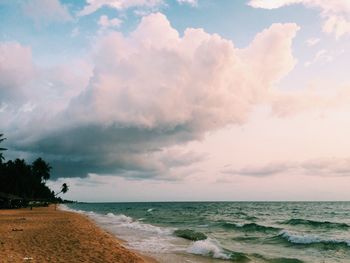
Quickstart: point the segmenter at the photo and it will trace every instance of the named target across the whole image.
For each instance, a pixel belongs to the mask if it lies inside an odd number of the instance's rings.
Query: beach
[[[140,255],[133,251],[127,249],[123,246],[122,241],[118,240],[110,234],[100,229],[85,216],[67,211],[55,210],[54,206],[29,209],[0,210],[0,262],[83,262],[106,263],[110,262],[131,263],[153,263],[157,261],[145,256]]]
[[[61,262],[142,263],[152,263],[156,262],[173,263],[185,262],[202,263],[237,262],[270,263],[281,262],[285,263],[322,262],[332,263],[343,262],[350,262],[350,222],[349,217],[350,203],[345,202],[184,202],[169,202],[165,203],[78,203],[63,205],[56,211],[53,206],[29,209],[0,210],[0,262]]]
[[[75,203],[60,207],[88,217],[100,227],[117,237],[126,241],[125,246],[143,254],[149,255],[160,262],[169,263],[189,262],[204,263],[237,262],[266,263],[316,263],[325,262],[329,263],[350,262],[350,202],[167,202],[109,203]]]

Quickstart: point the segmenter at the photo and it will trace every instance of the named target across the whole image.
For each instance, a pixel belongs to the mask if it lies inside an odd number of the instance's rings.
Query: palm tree
[[[65,183],[63,183],[61,189],[61,191],[64,195],[69,189],[69,188],[67,184]]]
[[[50,171],[52,168],[50,165],[41,158],[37,158],[32,164],[32,174],[41,181],[42,180],[46,181],[47,180],[50,178]]]
[[[69,186],[65,183],[63,183],[61,187],[61,191],[55,194],[55,198],[58,194],[62,193],[64,194],[69,190]],[[57,208],[57,201],[56,199],[55,206],[55,211]]]
[[[2,151],[8,150],[5,148],[0,148],[0,163],[2,163],[3,160],[5,160],[3,154],[1,152]],[[0,134],[0,143],[5,140],[6,140],[6,138],[2,138],[3,136],[3,134]]]
[[[65,194],[69,189],[69,186],[65,183],[63,183],[61,187],[61,191],[55,194],[55,196],[56,196],[61,193]]]

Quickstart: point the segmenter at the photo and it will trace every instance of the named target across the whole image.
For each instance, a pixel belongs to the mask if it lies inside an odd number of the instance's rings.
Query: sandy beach
[[[106,263],[110,262],[117,263],[142,263],[140,262],[153,263],[157,261],[140,255],[133,251],[126,249],[118,240],[108,233],[100,229],[84,216],[66,211],[56,210],[52,207],[42,208],[10,210],[0,210],[0,262],[83,262]]]

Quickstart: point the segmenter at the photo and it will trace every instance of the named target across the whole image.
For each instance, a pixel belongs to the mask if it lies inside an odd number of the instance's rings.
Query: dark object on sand
[[[23,231],[23,229],[19,229],[15,228],[13,229],[11,230],[16,232],[19,231]]]
[[[183,230],[178,230],[174,231],[174,233],[176,236],[184,238],[189,240],[196,241],[203,240],[207,239],[207,236],[204,234],[200,232],[197,232],[189,229],[185,229]]]

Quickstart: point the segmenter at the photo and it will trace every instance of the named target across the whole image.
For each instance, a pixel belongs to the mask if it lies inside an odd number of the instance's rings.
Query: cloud
[[[0,103],[13,103],[16,101],[22,101],[25,91],[24,86],[34,78],[35,73],[35,69],[34,65],[32,61],[32,56],[31,49],[14,42],[4,42],[0,44]]]
[[[294,4],[299,4],[307,1],[309,0],[250,0],[248,4],[249,5],[255,8],[274,9],[280,8],[286,6]]]
[[[310,47],[317,45],[320,41],[320,39],[318,38],[309,38],[310,39],[307,39],[306,44],[309,48]]]
[[[312,65],[318,63],[316,64],[324,65],[329,63],[333,61],[338,57],[342,55],[345,51],[344,49],[336,50],[331,50],[322,49],[317,52],[312,60],[304,62],[304,66],[308,67]]]
[[[82,16],[89,15],[95,12],[99,9],[103,7],[107,7],[112,8],[118,10],[123,10],[131,8],[155,8],[163,4],[163,0],[86,0],[87,4],[84,8],[77,13],[78,16]]]
[[[117,18],[109,19],[108,16],[104,15],[102,15],[99,20],[98,23],[101,27],[105,29],[109,27],[120,27],[123,21],[121,19]]]
[[[274,91],[270,93],[269,102],[271,106],[271,111],[273,115],[280,117],[284,117],[291,116],[297,114],[301,112],[310,111],[314,111],[323,112],[328,109],[338,109],[343,107],[347,107],[350,99],[350,92],[348,87],[336,88],[335,90],[332,86],[332,89],[317,90],[313,88],[310,88],[299,91],[285,92],[287,91]]]
[[[310,61],[305,62],[304,66],[305,65],[307,67],[313,64],[318,63],[324,64],[332,62],[334,58],[332,54],[330,54],[327,50],[323,49],[321,50],[320,50],[316,53],[314,58]]]
[[[348,158],[343,159],[331,158],[322,158],[318,159],[310,160],[302,162],[281,162],[271,163],[266,165],[260,166],[250,166],[240,169],[233,169],[229,167],[225,168],[221,172],[225,174],[259,177],[263,177],[277,175],[299,175],[322,176],[350,176],[350,159]]]
[[[66,108],[71,98],[77,96],[87,84],[92,70],[89,64],[85,61],[73,60],[69,62],[69,67],[60,65],[47,69],[40,68],[34,64],[32,56],[31,48],[27,47],[15,42],[0,42],[0,123],[2,123],[1,130],[6,133],[8,138],[15,137],[20,133],[22,128],[27,125],[30,129],[31,124],[36,121],[39,126],[46,124],[48,119],[51,119],[56,113],[61,111]],[[42,123],[38,122],[38,118],[41,118]]]
[[[208,34],[202,29],[187,28],[182,36],[173,28],[163,14],[155,13],[143,18],[135,31],[126,36],[118,32],[112,32],[98,37],[92,52],[93,71],[87,71],[80,85],[70,80],[70,85],[57,81],[51,72],[50,82],[53,87],[49,87],[39,96],[31,97],[37,103],[32,112],[12,117],[18,120],[16,132],[8,136],[12,149],[30,153],[34,156],[42,155],[52,163],[56,177],[84,176],[89,173],[108,174],[116,174],[127,177],[148,178],[152,177],[169,179],[188,174],[191,165],[204,157],[199,154],[173,149],[190,141],[199,140],[208,132],[219,129],[227,125],[244,123],[255,105],[265,100],[271,87],[293,69],[296,62],[292,55],[292,41],[298,29],[296,24],[275,24],[256,35],[253,41],[244,49],[237,49],[231,41],[223,38],[216,34]],[[74,65],[67,65],[67,71],[81,68]],[[39,102],[37,97],[46,98]],[[69,86],[78,87],[71,90]],[[25,118],[25,122],[19,122]]]
[[[284,173],[289,172],[290,169],[295,167],[291,164],[287,163],[271,163],[273,164],[268,164],[263,166],[259,166],[255,167],[251,166],[245,167],[241,169],[237,169],[227,168],[223,169],[221,172],[225,174],[239,175],[246,176],[251,176],[262,177],[275,175]]]
[[[24,14],[32,19],[38,24],[44,23],[45,24],[53,22],[65,22],[72,21],[73,19],[66,5],[62,5],[59,0],[28,0],[22,2],[22,7]]]
[[[308,8],[311,8],[320,10],[321,16],[324,19],[323,30],[325,33],[334,34],[337,39],[345,35],[350,34],[350,22],[349,18],[350,14],[350,2],[347,0],[334,0],[330,1],[326,0],[250,0],[248,4],[254,8],[275,9],[290,5],[297,4],[302,4]]]
[[[197,6],[198,4],[198,0],[178,0],[176,1],[180,4],[188,4],[192,6]]]

